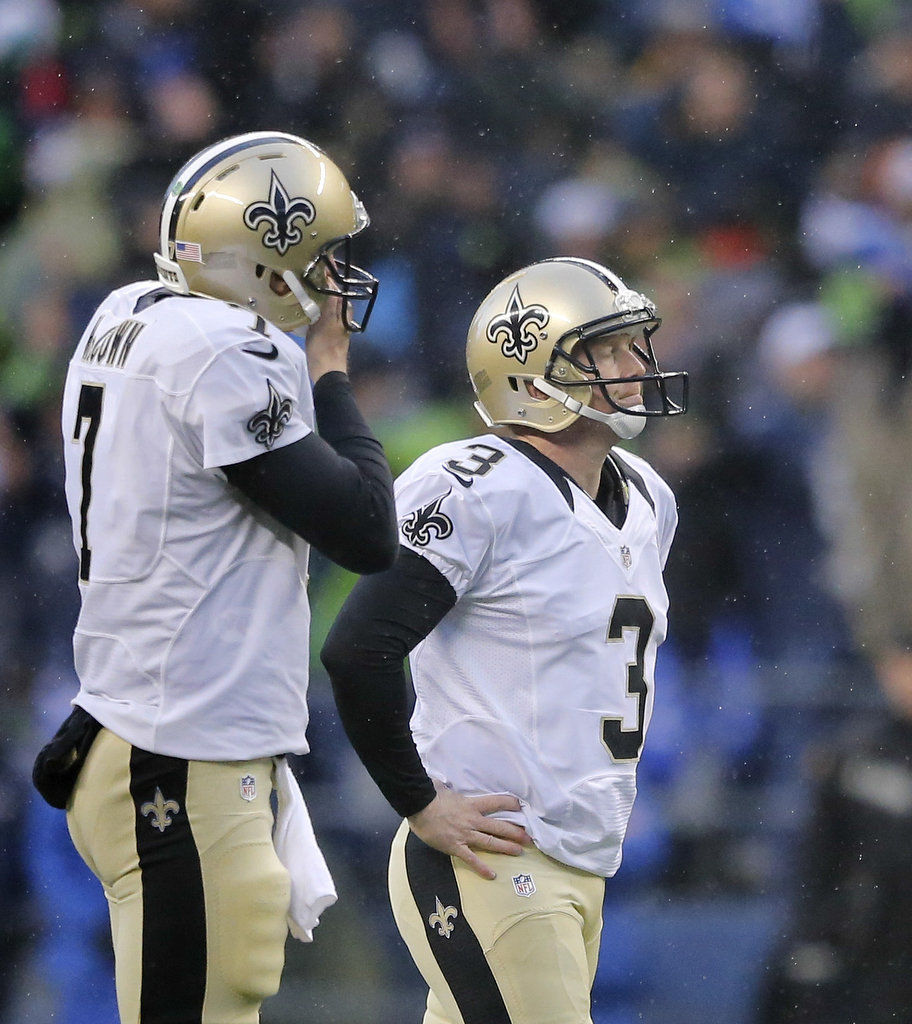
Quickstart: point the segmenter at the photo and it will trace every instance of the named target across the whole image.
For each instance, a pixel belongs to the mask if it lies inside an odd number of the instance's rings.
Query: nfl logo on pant
[[[251,775],[246,775],[240,779],[240,795],[246,801],[253,801],[257,794],[255,777]]]
[[[520,874],[512,877],[513,886],[516,894],[520,896],[529,897],[535,893],[536,889],[532,876],[528,874]]]

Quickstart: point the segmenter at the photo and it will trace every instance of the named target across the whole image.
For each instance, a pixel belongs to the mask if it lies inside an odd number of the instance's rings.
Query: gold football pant
[[[122,1024],[256,1024],[263,999],[277,992],[283,965],[291,882],[273,847],[270,797],[273,785],[272,758],[243,762],[198,762],[154,754],[135,748],[104,728],[94,742],[71,799],[66,818],[75,847],[103,885],[109,906],[115,955],[117,999]]]
[[[483,859],[498,873],[494,881],[479,878],[464,862],[433,850],[416,837],[404,821],[392,844],[389,874],[390,899],[397,926],[430,990],[423,1024],[591,1024],[590,993],[596,969],[601,931],[605,879],[559,863],[531,846],[519,857],[482,853]]]

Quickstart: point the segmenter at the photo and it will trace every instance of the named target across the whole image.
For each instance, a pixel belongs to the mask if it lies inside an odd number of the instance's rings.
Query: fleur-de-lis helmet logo
[[[284,256],[291,247],[302,241],[303,233],[297,222],[302,221],[305,227],[311,224],[317,215],[313,202],[303,197],[291,198],[273,169],[271,176],[268,201],[257,201],[251,204],[245,209],[243,217],[246,226],[255,231],[263,221],[268,225],[262,239],[262,244],[277,251],[280,256]]]
[[[449,495],[450,491],[447,492],[428,504],[412,512],[403,520],[401,528],[404,536],[414,545],[422,548],[431,542],[432,532],[437,534],[438,539],[444,539],[453,533],[453,521],[445,514],[440,511],[441,502]]]
[[[529,353],[538,346],[540,333],[547,325],[550,319],[550,315],[547,309],[539,304],[524,305],[517,284],[513,289],[505,312],[493,318],[489,323],[486,330],[486,337],[488,341],[495,344],[500,343],[503,355],[508,358],[516,358],[520,363],[525,364]]]
[[[254,439],[269,449],[281,435],[292,414],[293,406],[291,399],[283,399],[267,378],[268,397],[268,406],[254,415],[247,421],[246,428],[254,435]]]

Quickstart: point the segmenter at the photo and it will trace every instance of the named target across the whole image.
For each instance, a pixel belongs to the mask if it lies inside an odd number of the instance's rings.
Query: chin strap
[[[607,413],[592,409],[542,378],[537,377],[532,381],[535,387],[558,402],[572,413],[608,425],[620,439],[629,440],[636,438],[645,427],[647,417],[634,415],[619,411]],[[644,405],[633,406],[633,411],[646,410]]]
[[[646,423],[646,417],[619,412],[604,414],[588,409],[580,414],[607,423],[617,436],[623,440],[631,440],[637,437],[644,430]],[[646,406],[639,406],[631,407],[637,410],[644,410]]]
[[[292,270],[287,270],[282,273],[282,278],[301,306],[304,315],[309,325],[316,323],[320,319],[321,311],[317,303],[311,298],[302,284]]]

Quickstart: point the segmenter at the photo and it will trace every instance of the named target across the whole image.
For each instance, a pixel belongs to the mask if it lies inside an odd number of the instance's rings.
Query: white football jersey
[[[584,491],[567,479],[561,488],[537,462],[493,434],[437,447],[418,459],[396,482],[401,541],[433,564],[453,586],[459,601],[409,657],[417,700],[411,727],[428,774],[465,794],[509,793],[521,799],[522,812],[501,815],[524,825],[539,848],[561,862],[604,876],[613,875],[620,863],[623,838],[636,794],[636,768],[653,709],[656,650],[666,636],[668,599],[661,575],[678,519],[672,491],[646,462],[620,449],[613,454],[645,486],[630,486],[626,522],[616,528]]]
[[[156,753],[197,760],[237,760],[306,750],[309,609],[305,586],[309,546],[229,486],[220,468],[299,440],[314,429],[313,401],[304,352],[293,340],[251,312],[217,300],[171,295],[149,280],[114,291],[95,312],[69,364],[62,410],[67,496],[79,566],[82,606],[74,638],[75,664],[81,687],[75,701],[127,742]]]

